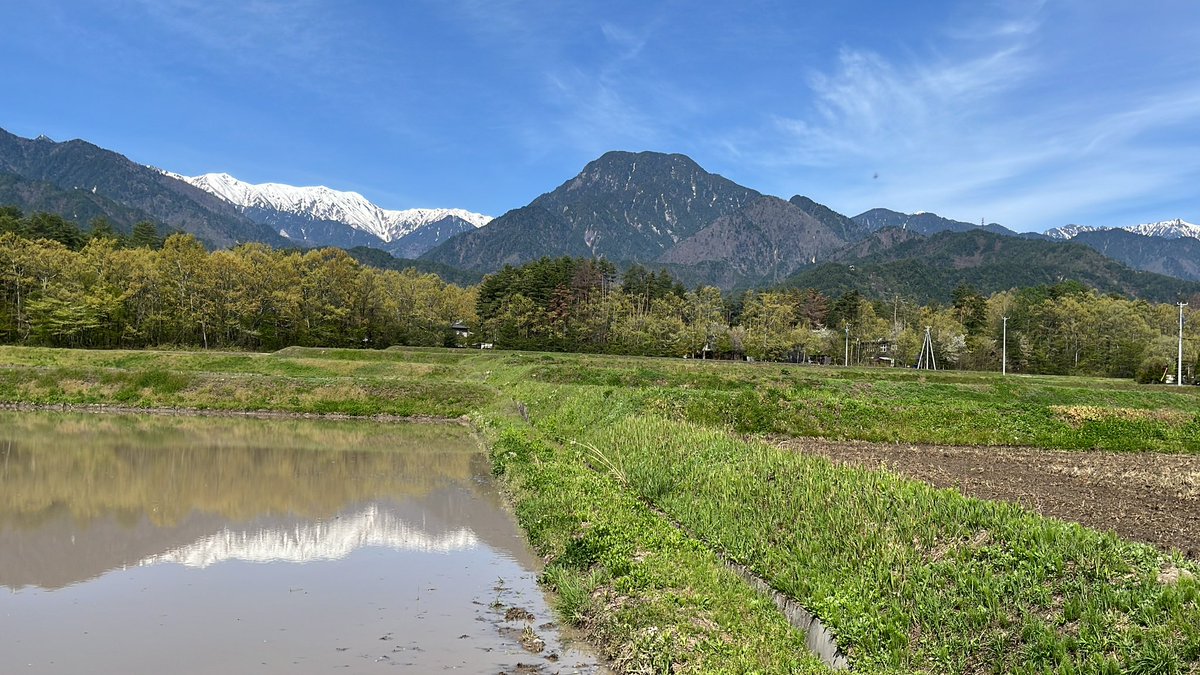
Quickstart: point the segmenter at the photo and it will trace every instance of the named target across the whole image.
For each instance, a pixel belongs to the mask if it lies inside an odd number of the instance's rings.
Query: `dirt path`
[[[1151,453],[1122,453],[1044,450],[1027,448],[902,445],[861,442],[838,442],[808,438],[779,440],[780,447],[824,456],[838,462],[874,468],[879,467],[941,487],[951,487],[976,498],[1015,502],[1047,516],[1079,523],[1101,531],[1113,531],[1123,538],[1149,543],[1163,549],[1177,548],[1192,560],[1200,560],[1200,456]]]

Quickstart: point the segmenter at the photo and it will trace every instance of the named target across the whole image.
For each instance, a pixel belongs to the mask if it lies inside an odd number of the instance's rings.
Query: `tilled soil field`
[[[1046,516],[1079,523],[1100,531],[1113,531],[1122,538],[1149,543],[1165,550],[1176,548],[1189,558],[1200,561],[1200,456],[1151,453],[1122,453],[1044,450],[1028,448],[940,446],[831,441],[807,438],[779,440],[780,447],[821,455],[841,463],[888,470],[944,488],[952,487],[972,497],[1018,503]]]

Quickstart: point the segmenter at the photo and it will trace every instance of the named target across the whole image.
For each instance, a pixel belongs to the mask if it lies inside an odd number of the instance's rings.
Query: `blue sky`
[[[1200,4],[1192,0],[1072,0],[897,3],[883,0],[714,2],[450,0],[341,1],[327,0],[15,0],[1,4],[0,126],[18,135],[83,138],[142,162],[185,174],[225,171],[250,182],[272,181],[359,191],[385,208],[458,207],[498,215],[558,186],[606,150],[676,151],[739,183],[783,198],[802,193],[850,216],[874,207],[931,211],[960,220],[997,222],[1019,230],[1040,230],[1069,223],[1109,226],[1176,218],[1200,222]]]

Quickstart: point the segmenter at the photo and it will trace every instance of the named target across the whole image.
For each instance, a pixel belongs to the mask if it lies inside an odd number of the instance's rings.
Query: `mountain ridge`
[[[942,231],[929,236],[916,235],[886,247],[874,249],[864,257],[807,268],[794,274],[784,282],[784,286],[811,287],[834,295],[856,290],[872,297],[885,297],[895,293],[924,302],[949,302],[957,284],[968,283],[984,294],[1017,287],[1045,285],[1072,279],[1104,292],[1159,301],[1173,301],[1179,296],[1200,292],[1200,283],[1134,269],[1081,243],[1011,237],[976,229],[972,232]]]
[[[406,257],[415,257],[453,236],[487,224],[492,217],[460,209],[421,209],[391,210],[380,207],[356,192],[336,190],[325,186],[295,186],[274,182],[254,184],[240,180],[227,173],[211,173],[188,177],[163,170],[165,174],[204,190],[235,206],[252,220],[278,228],[280,236],[311,245],[334,245],[342,247],[370,246]],[[346,231],[343,226],[356,231]]]
[[[986,231],[1005,236],[1020,237],[1019,233],[995,223],[983,224],[975,224],[942,217],[932,212],[922,211],[910,214],[903,213],[884,208],[874,208],[850,218],[862,227],[871,232],[890,227],[902,229],[910,229],[922,235],[929,235],[944,231],[963,232]]]
[[[824,259],[849,243],[827,225],[792,203],[773,196],[762,196],[732,214],[721,216],[693,235],[679,242],[658,258],[657,262],[678,264],[719,263],[726,265],[737,276],[746,278],[755,277],[767,283],[777,283],[798,268]]]
[[[1186,221],[1180,218],[1170,220],[1126,226],[1108,227],[1077,225],[1073,224],[1047,230],[1045,236],[1058,240],[1068,240],[1084,233],[1116,230],[1120,230],[1146,236],[1173,239],[1186,237],[1200,240],[1200,226]]]
[[[277,246],[286,246],[286,240],[268,227],[249,220],[224,201],[196,187],[165,175],[156,170],[134,162],[120,154],[79,139],[57,142],[43,136],[33,139],[25,139],[0,129],[0,173],[15,175],[23,179],[48,183],[63,191],[85,190],[102,195],[112,202],[140,212],[166,227],[189,232],[211,245],[225,247],[248,241],[257,241]],[[119,214],[112,214],[111,220],[119,220]]]

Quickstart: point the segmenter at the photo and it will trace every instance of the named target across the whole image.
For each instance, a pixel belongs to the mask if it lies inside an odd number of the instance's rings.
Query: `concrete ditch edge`
[[[764,580],[747,567],[727,559],[717,553],[727,567],[738,574],[757,591],[772,599],[777,608],[782,612],[792,626],[805,633],[805,646],[833,670],[851,670],[848,658],[840,649],[834,635],[816,616],[791,597],[773,588]]]

